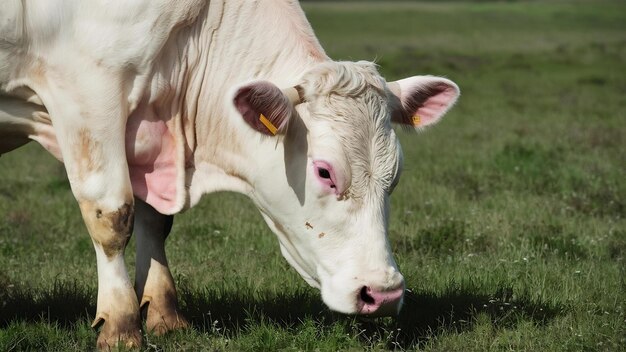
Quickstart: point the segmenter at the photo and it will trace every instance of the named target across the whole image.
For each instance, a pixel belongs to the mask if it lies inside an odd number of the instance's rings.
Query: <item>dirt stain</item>
[[[105,212],[98,208],[91,202],[82,202],[80,205],[83,217],[93,241],[101,246],[106,256],[110,258],[123,252],[130,238],[132,232],[134,209],[132,203],[126,203],[116,210],[111,212]]]

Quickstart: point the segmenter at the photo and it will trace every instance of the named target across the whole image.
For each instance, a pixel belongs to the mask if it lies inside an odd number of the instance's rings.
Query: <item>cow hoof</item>
[[[128,349],[140,349],[142,340],[141,331],[138,329],[134,331],[118,332],[110,334],[105,333],[104,331],[100,333],[98,337],[97,344],[98,350],[103,351],[107,351],[114,350],[120,347]]]
[[[103,325],[97,339],[97,348],[101,351],[106,351],[115,350],[119,348],[132,349],[137,349],[141,347],[142,340],[142,336],[138,321],[134,321],[138,324],[127,323],[116,325],[109,321],[104,321],[98,318],[94,325]]]
[[[155,335],[159,336],[174,330],[188,328],[190,324],[188,322],[185,318],[176,311],[172,311],[168,314],[162,314],[155,309],[150,309],[149,305],[146,323],[147,331]]]

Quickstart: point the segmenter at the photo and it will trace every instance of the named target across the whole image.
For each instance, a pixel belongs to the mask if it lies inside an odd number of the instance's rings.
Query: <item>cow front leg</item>
[[[173,223],[173,216],[167,216],[159,213],[149,205],[138,199],[136,205],[135,231],[136,241],[136,272],[135,287],[140,306],[146,313],[146,329],[158,336],[175,329],[188,327],[188,323],[178,310],[176,289],[168,265],[164,245]]]
[[[125,133],[127,110],[126,101],[119,93],[123,85],[119,82],[112,81],[108,75],[96,75],[96,70],[88,82],[76,81],[72,90],[51,89],[44,95],[47,99],[46,106],[50,114],[73,193],[79,204],[82,215],[95,249],[98,275],[98,291],[96,315],[92,326],[101,327],[97,343],[99,349],[109,349],[116,346],[137,347],[141,345],[141,325],[138,303],[124,261],[124,252],[132,231],[134,212],[134,200],[126,158]]]

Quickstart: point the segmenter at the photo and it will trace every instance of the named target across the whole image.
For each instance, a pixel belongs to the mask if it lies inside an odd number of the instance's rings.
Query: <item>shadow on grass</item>
[[[407,289],[403,309],[398,317],[376,319],[343,315],[332,312],[324,305],[319,296],[311,290],[302,290],[295,293],[281,294],[255,298],[245,295],[209,290],[202,292],[183,291],[181,298],[184,312],[196,329],[203,331],[211,331],[217,327],[220,332],[230,337],[234,337],[241,332],[245,333],[249,327],[268,322],[276,326],[288,329],[296,329],[310,318],[323,330],[335,324],[341,324],[347,334],[357,334],[364,343],[369,344],[386,341],[388,348],[410,349],[423,344],[442,333],[458,333],[472,329],[478,315],[485,314],[490,317],[493,328],[513,328],[519,323],[527,321],[540,325],[545,324],[559,314],[564,308],[530,301],[526,299],[515,298],[511,288],[499,288],[493,295],[477,294],[468,289],[450,288],[446,293],[439,295],[426,292],[417,294]]]
[[[357,335],[364,344],[377,344],[384,340],[389,348],[410,349],[425,343],[441,334],[462,332],[472,329],[479,314],[488,314],[494,328],[513,328],[520,322],[529,321],[542,326],[559,314],[565,308],[529,301],[522,298],[516,298],[511,289],[501,288],[491,295],[477,294],[471,290],[452,287],[442,294],[407,291],[404,306],[398,318],[370,319],[339,314],[329,311],[314,290],[303,289],[287,293],[269,293],[251,294],[249,287],[234,291],[223,289],[188,290],[183,288],[180,293],[181,309],[197,331],[209,334],[218,333],[233,339],[258,325],[267,324],[297,332],[307,319],[313,320],[320,330],[319,334],[323,335],[338,323],[348,335]],[[0,327],[6,327],[12,322],[51,322],[69,330],[95,315],[95,293],[77,283],[58,282],[48,291],[39,291],[0,285]]]
[[[35,322],[45,321],[55,323],[64,328],[72,328],[80,321],[95,317],[95,293],[76,282],[57,282],[48,290],[39,290],[15,286],[4,282],[0,283],[0,327],[5,327],[12,322],[16,321]]]
[[[538,325],[544,325],[562,312],[566,308],[561,306],[553,306],[539,302],[533,302],[525,298],[515,297],[513,290],[502,285],[492,294],[481,294],[466,288],[451,287],[442,294],[434,294],[430,292],[422,292],[416,293],[408,291],[405,296],[405,304],[399,316],[391,322],[389,327],[397,331],[396,335],[389,347],[409,348],[416,345],[420,345],[441,334],[448,333],[457,333],[472,330],[479,315],[487,315],[490,319],[493,328],[498,329],[514,328],[521,322],[531,322]],[[379,334],[381,327],[370,322],[365,325],[367,330]]]

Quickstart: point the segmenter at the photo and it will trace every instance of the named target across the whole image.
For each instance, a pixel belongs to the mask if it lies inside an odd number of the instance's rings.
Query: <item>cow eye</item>
[[[328,163],[324,161],[317,160],[313,162],[313,170],[314,174],[318,180],[325,186],[335,190],[335,194],[338,188],[335,184],[335,175],[332,166]]]
[[[330,173],[327,169],[319,167],[318,170],[318,175],[322,178],[326,179],[330,179],[331,178]]]

